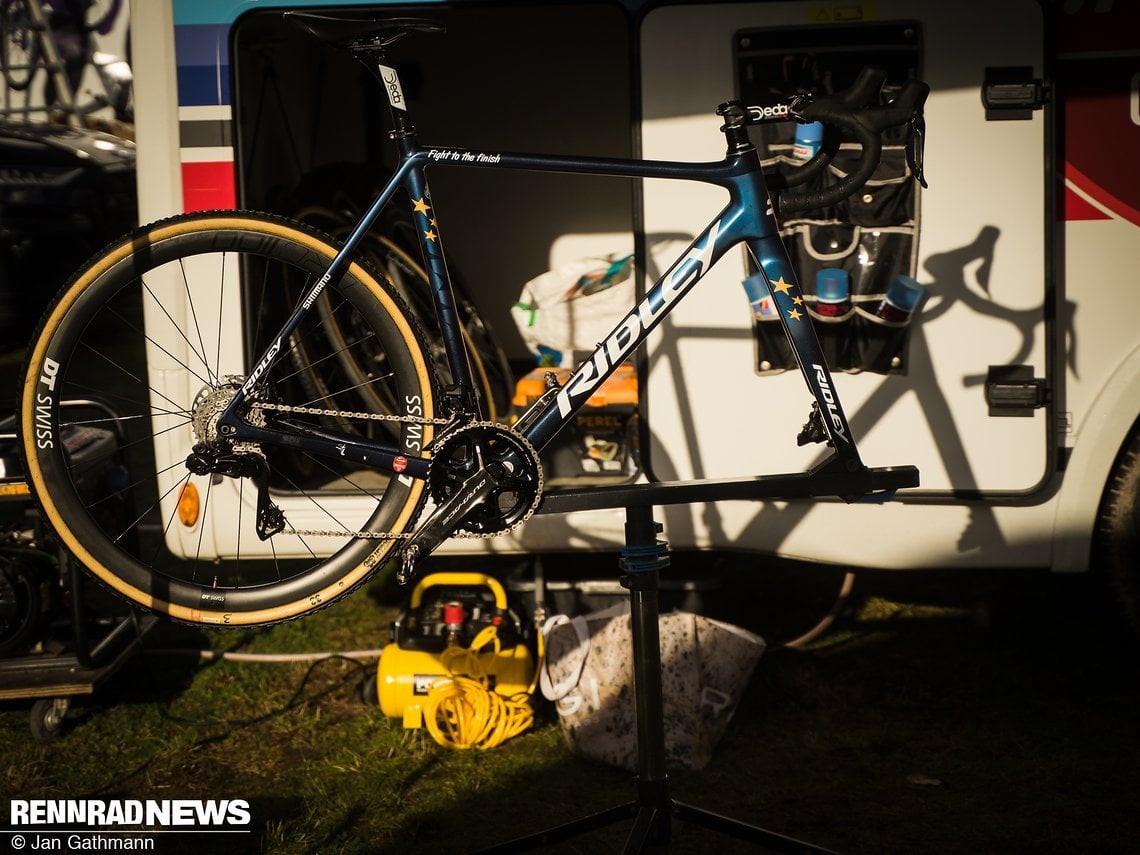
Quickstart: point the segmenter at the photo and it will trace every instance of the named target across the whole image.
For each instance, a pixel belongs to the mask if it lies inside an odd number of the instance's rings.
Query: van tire
[[[1093,565],[1092,569],[1103,574],[1132,629],[1140,634],[1140,429],[1135,427],[1116,460],[1105,488],[1098,513],[1092,553]]]

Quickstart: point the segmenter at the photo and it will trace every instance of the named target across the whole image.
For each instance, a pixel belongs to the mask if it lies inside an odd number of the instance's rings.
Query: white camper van
[[[916,464],[922,485],[881,506],[833,501],[735,502],[662,508],[666,537],[675,547],[748,550],[857,567],[909,569],[976,567],[1086,572],[1094,561],[1140,594],[1140,291],[1132,281],[1140,247],[1140,8],[1117,0],[1053,3],[916,0],[735,2],[452,3],[384,4],[341,0],[336,7],[440,18],[449,32],[408,48],[426,58],[408,73],[424,139],[494,149],[710,161],[723,156],[715,107],[729,98],[758,99],[805,82],[838,88],[853,66],[878,65],[928,81],[925,191],[900,172],[880,172],[852,207],[784,223],[805,284],[821,269],[880,270],[917,279],[925,296],[884,358],[872,358],[858,328],[824,331],[836,354],[835,380],[868,466]],[[384,113],[329,81],[356,73],[282,27],[279,9],[328,6],[323,0],[149,0],[132,5],[141,221],[184,210],[237,205],[289,213],[298,189],[333,164],[382,161],[387,143]],[[821,457],[820,446],[795,444],[811,401],[740,285],[750,272],[743,254],[723,260],[654,337],[637,370],[638,478],[655,481],[800,471]],[[446,175],[442,170],[432,194],[447,215],[449,259],[515,365],[529,358],[509,314],[525,283],[572,260],[631,248],[639,270],[651,270],[660,247],[695,233],[723,203],[716,190],[678,182],[567,180]],[[624,514],[610,510],[534,517],[510,537],[449,542],[447,552],[533,552],[612,548],[622,544]],[[790,159],[793,129],[757,141],[776,167]],[[241,317],[227,319],[240,339]],[[228,513],[219,500],[208,513]]]

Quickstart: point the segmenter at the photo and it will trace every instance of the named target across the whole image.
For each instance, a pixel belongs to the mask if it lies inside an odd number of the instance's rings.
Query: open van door
[[[856,311],[845,325],[816,324],[833,364],[836,384],[867,465],[917,464],[926,500],[1022,496],[1038,490],[1051,474],[1054,418],[1048,405],[1052,376],[1050,312],[1047,123],[1041,84],[1046,29],[1041,8],[1032,0],[996,4],[973,0],[954,4],[909,1],[835,5],[799,2],[667,5],[649,11],[640,25],[643,155],[650,158],[712,160],[722,157],[714,107],[729,96],[760,104],[808,87],[841,90],[865,64],[886,68],[890,87],[912,74],[928,82],[926,159],[929,190],[912,181],[904,158],[888,153],[865,192],[837,210],[813,212],[782,223],[805,293],[812,296],[819,270],[846,268]],[[680,306],[650,356],[646,409],[651,437],[647,468],[657,478],[734,476],[799,470],[823,455],[819,446],[797,447],[795,440],[811,406],[795,365],[784,362],[761,313],[754,315],[740,282],[752,271],[744,254],[715,267],[700,294]],[[828,526],[860,526],[860,515],[830,515],[827,505],[789,513],[728,504],[693,515],[694,539],[815,555],[817,548],[794,548],[797,524],[809,513],[826,517]],[[645,230],[652,258],[655,235],[691,235],[724,204],[717,191],[678,182],[647,181],[644,190]],[[905,328],[888,328],[869,317],[893,278],[901,273],[917,279],[926,294]],[[781,169],[791,160],[794,122],[783,133],[753,138],[763,158]]]

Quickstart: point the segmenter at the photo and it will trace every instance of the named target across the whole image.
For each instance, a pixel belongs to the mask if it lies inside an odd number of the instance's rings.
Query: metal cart
[[[73,698],[91,695],[135,653],[158,619],[115,601],[95,612],[85,590],[89,587],[77,565],[56,542],[34,505],[29,488],[23,477],[16,450],[15,416],[0,421],[0,509],[5,523],[0,544],[0,700],[32,699],[31,731],[38,740],[59,736]],[[76,446],[96,463],[111,456],[119,447],[119,436],[102,429],[90,431]],[[88,408],[115,416],[106,406],[94,401],[73,401],[64,406]]]

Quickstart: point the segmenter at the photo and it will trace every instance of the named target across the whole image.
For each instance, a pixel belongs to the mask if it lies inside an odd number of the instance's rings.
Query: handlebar
[[[803,183],[826,168],[838,151],[840,139],[837,129],[845,131],[861,145],[860,156],[855,168],[833,185],[817,190],[785,190],[774,199],[777,210],[785,214],[833,205],[858,191],[874,174],[882,155],[882,135],[889,128],[907,126],[906,158],[913,174],[923,187],[927,186],[923,170],[923,150],[925,131],[923,107],[930,88],[925,83],[912,79],[906,82],[893,100],[886,104],[878,103],[886,75],[882,69],[864,68],[850,88],[830,95],[799,95],[767,107],[747,107],[736,101],[721,105],[716,112],[726,117],[726,129],[793,119],[803,123],[822,122],[826,128],[820,152],[787,178],[788,187]]]

